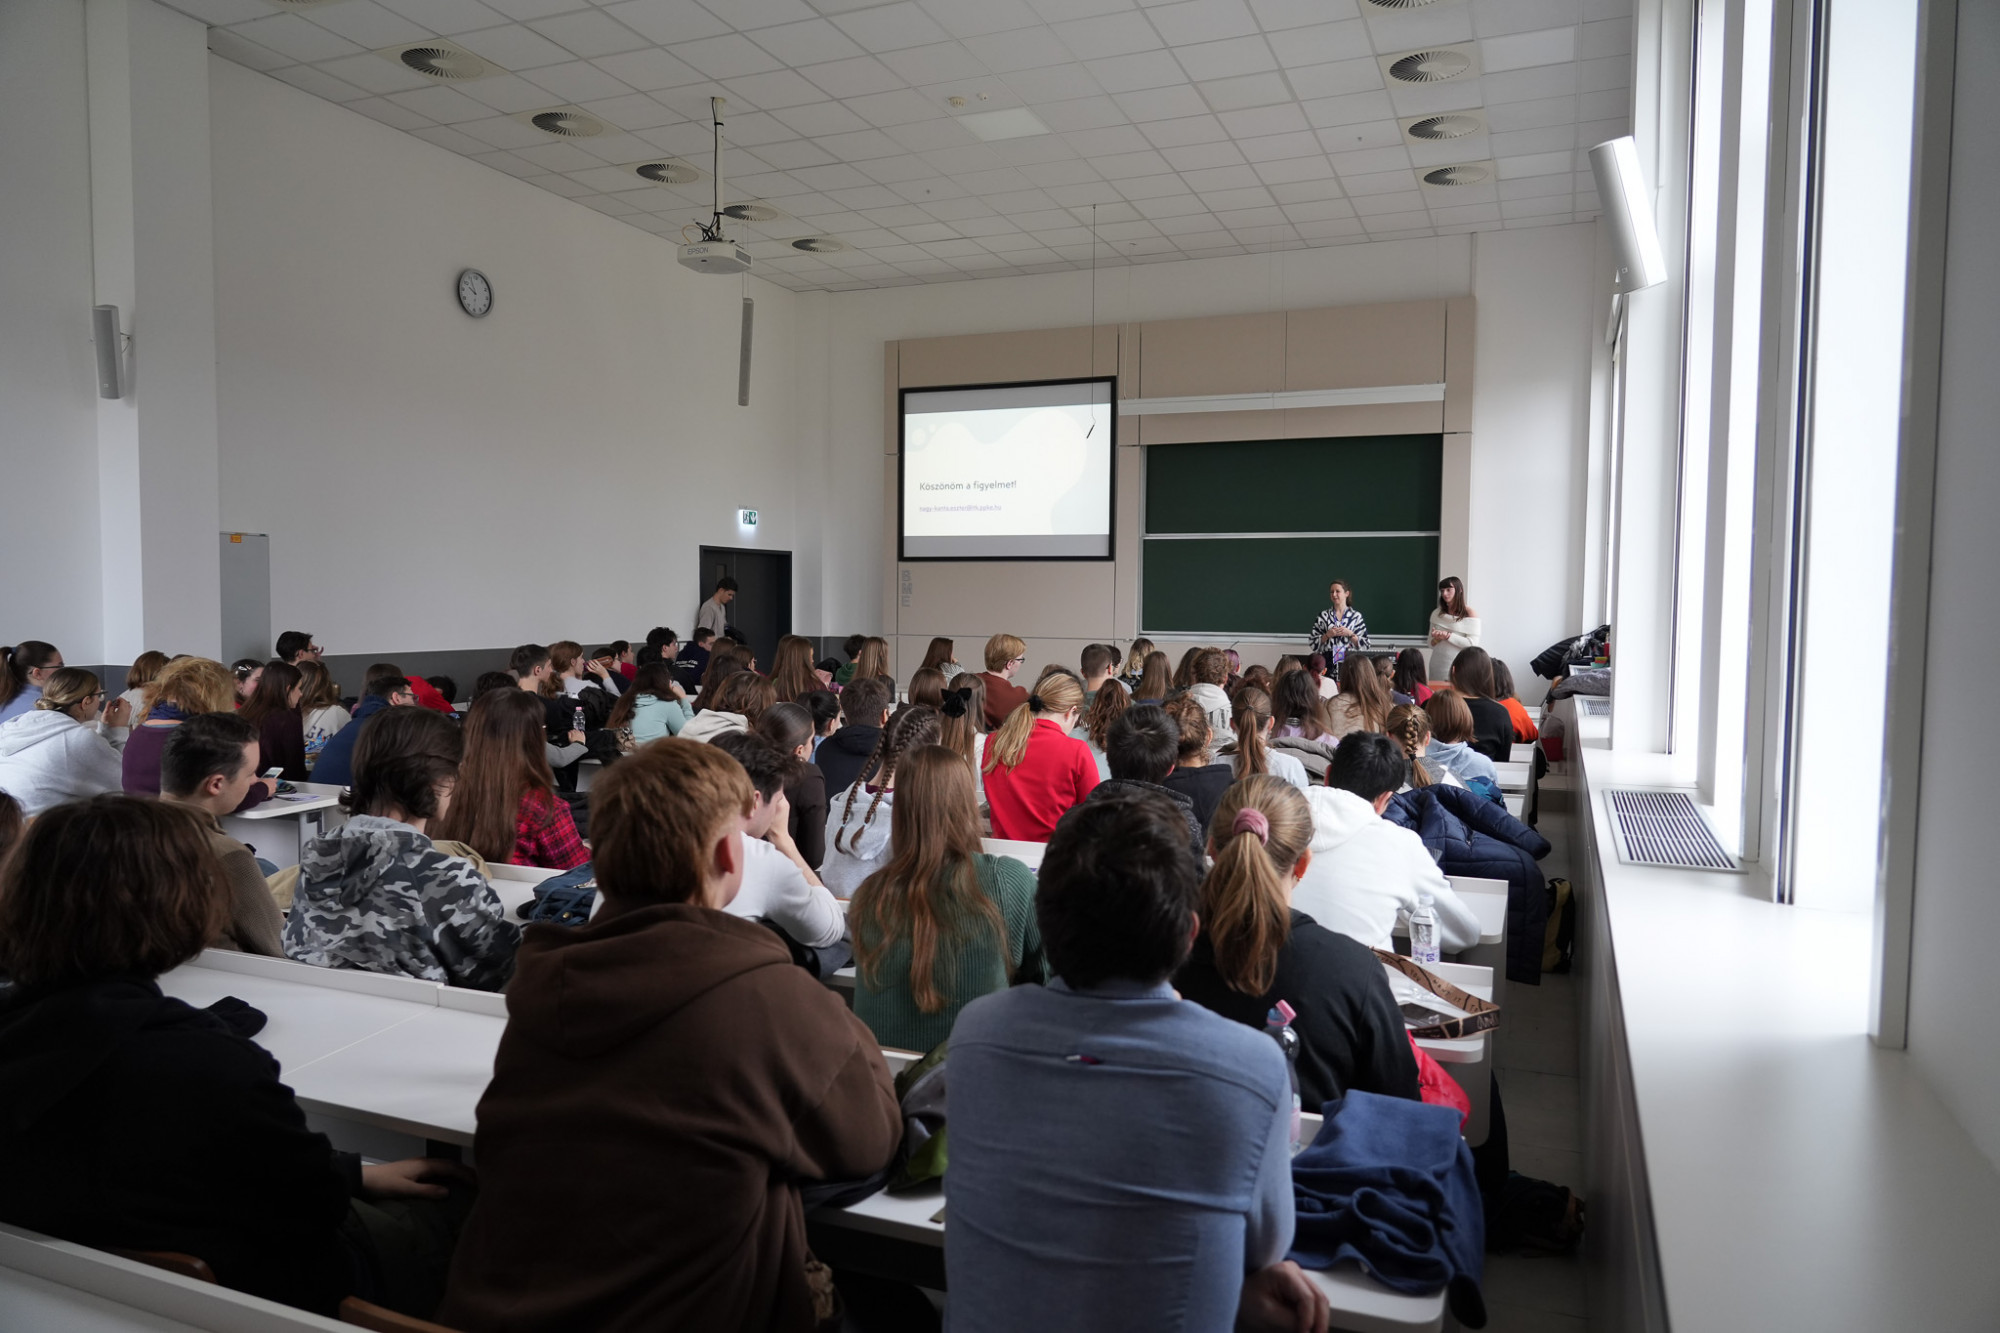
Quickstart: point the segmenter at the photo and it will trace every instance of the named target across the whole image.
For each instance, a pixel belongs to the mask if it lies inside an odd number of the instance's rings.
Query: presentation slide
[[[1107,559],[1112,557],[1113,457],[1112,380],[1071,383],[904,392],[901,463],[901,559]]]

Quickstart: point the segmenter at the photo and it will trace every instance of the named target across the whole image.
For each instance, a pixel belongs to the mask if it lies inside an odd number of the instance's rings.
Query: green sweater
[[[1045,982],[1048,969],[1035,917],[1036,878],[1021,861],[981,853],[973,859],[980,889],[999,906],[1006,938],[1004,957],[986,930],[953,953],[940,953],[937,982],[947,1002],[936,1014],[919,1011],[910,989],[911,945],[906,935],[892,939],[880,970],[885,985],[876,991],[857,976],[853,1008],[882,1045],[926,1053],[948,1038],[959,1011],[972,1000],[1010,985],[1010,975],[1019,982]]]

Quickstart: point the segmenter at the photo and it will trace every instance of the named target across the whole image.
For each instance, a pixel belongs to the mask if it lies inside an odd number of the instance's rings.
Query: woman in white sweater
[[[1440,580],[1438,605],[1429,616],[1429,640],[1431,647],[1429,665],[1430,679],[1435,682],[1448,682],[1452,664],[1461,650],[1480,645],[1481,624],[1477,614],[1467,603],[1463,581],[1454,575]]]
[[[96,675],[86,670],[65,667],[52,674],[33,708],[0,727],[0,788],[15,798],[25,816],[32,818],[66,801],[122,790],[122,750],[129,733],[129,708],[121,698],[100,716],[104,693]]]

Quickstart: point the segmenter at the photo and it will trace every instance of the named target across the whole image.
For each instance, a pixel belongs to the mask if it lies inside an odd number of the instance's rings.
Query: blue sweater
[[[386,698],[371,695],[363,698],[358,702],[349,725],[339,731],[326,742],[312,770],[311,779],[316,783],[347,785],[352,783],[352,754],[365,720],[391,707]]]
[[[1484,1216],[1471,1153],[1461,1137],[1457,1110],[1357,1090],[1325,1106],[1325,1122],[1313,1143],[1292,1162],[1296,1217],[1295,1238],[1290,1257],[1303,1268],[1323,1270],[1351,1260],[1390,1289],[1408,1295],[1427,1295],[1448,1287],[1451,1313],[1466,1327],[1482,1327],[1487,1317],[1480,1287],[1484,1244]]]

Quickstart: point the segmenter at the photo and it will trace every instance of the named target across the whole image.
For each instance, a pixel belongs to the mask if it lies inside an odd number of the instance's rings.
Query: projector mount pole
[[[722,109],[726,100],[718,96],[711,98],[713,129],[713,216],[707,239],[713,241],[725,241],[723,216],[724,161]]]

